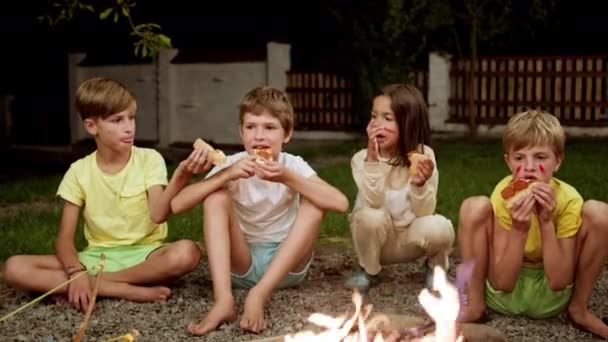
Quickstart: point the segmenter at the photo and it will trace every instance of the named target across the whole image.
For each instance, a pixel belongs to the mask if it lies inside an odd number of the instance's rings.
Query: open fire
[[[458,291],[456,287],[447,281],[446,274],[440,267],[435,267],[433,289],[438,292],[439,296],[434,295],[426,289],[422,290],[417,298],[431,319],[421,326],[401,330],[390,328],[390,319],[384,315],[376,315],[371,318],[372,304],[362,306],[363,299],[357,290],[353,294],[353,302],[355,306],[355,313],[349,317],[334,317],[319,313],[314,313],[308,318],[309,322],[321,328],[321,332],[317,333],[307,331],[285,336],[284,341],[291,342],[311,341],[346,342],[396,342],[400,341],[417,342],[462,342],[464,338],[456,333],[456,320],[460,310],[460,304]]]

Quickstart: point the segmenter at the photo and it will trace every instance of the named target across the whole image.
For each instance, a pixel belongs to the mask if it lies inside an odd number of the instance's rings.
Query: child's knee
[[[464,200],[460,208],[459,216],[461,222],[474,222],[483,221],[491,219],[493,212],[493,208],[489,198],[484,196],[476,196],[474,197],[470,197]],[[472,225],[467,223],[464,227],[460,227],[459,229],[472,229],[482,227],[482,225],[476,224]]]
[[[440,215],[431,215],[418,218],[416,224],[421,229],[417,229],[417,231],[422,233],[422,236],[414,234],[421,237],[419,243],[420,247],[428,251],[437,252],[446,250],[452,247],[455,239],[455,232],[451,221],[445,217]]]
[[[599,227],[605,227],[608,231],[608,204],[600,201],[594,200],[587,200],[583,205],[582,212],[583,210],[583,221],[594,227],[594,230],[599,229]],[[606,234],[606,232],[603,233]]]
[[[4,265],[2,272],[4,281],[9,285],[13,286],[19,282],[23,275],[23,270],[25,269],[23,261],[21,256],[17,255],[18,256],[13,256],[8,258]]]
[[[381,208],[380,209],[376,209],[368,207],[363,207],[352,213],[350,218],[351,228],[352,231],[372,232],[376,231],[380,228],[384,227],[388,225],[387,214],[386,210]]]
[[[199,248],[196,243],[190,240],[181,240],[174,243],[174,247],[172,252],[168,256],[173,269],[179,273],[189,272],[195,269],[198,265],[200,261],[201,257],[201,252]]]
[[[221,189],[210,194],[206,197],[203,203],[205,208],[211,207],[224,206],[228,205],[232,202],[232,198],[228,190],[224,189]]]

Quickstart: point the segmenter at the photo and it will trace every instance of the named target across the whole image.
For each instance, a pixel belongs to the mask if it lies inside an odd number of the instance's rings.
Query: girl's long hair
[[[377,96],[387,96],[391,101],[391,107],[398,125],[399,133],[399,142],[397,145],[397,154],[389,161],[393,165],[410,166],[410,162],[408,158],[408,152],[415,151],[420,153],[424,153],[424,145],[431,146],[431,135],[428,110],[426,103],[422,94],[419,89],[412,85],[400,84],[390,84],[385,86]]]

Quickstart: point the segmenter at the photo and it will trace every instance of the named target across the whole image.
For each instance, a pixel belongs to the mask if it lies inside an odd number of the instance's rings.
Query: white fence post
[[[276,42],[269,42],[267,45],[267,84],[280,90],[285,91],[287,86],[287,77],[286,73],[290,68],[290,45]]]
[[[451,56],[433,52],[429,54],[429,71],[428,100],[431,130],[436,131],[444,131],[446,128],[446,122],[449,117],[450,78]]]

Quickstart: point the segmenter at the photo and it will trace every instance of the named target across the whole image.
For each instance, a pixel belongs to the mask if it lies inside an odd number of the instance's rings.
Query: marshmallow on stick
[[[220,150],[217,150],[203,140],[199,138],[198,139],[197,138],[192,146],[196,149],[208,149],[214,165],[220,166],[224,164],[226,161],[226,157],[224,153]]]

